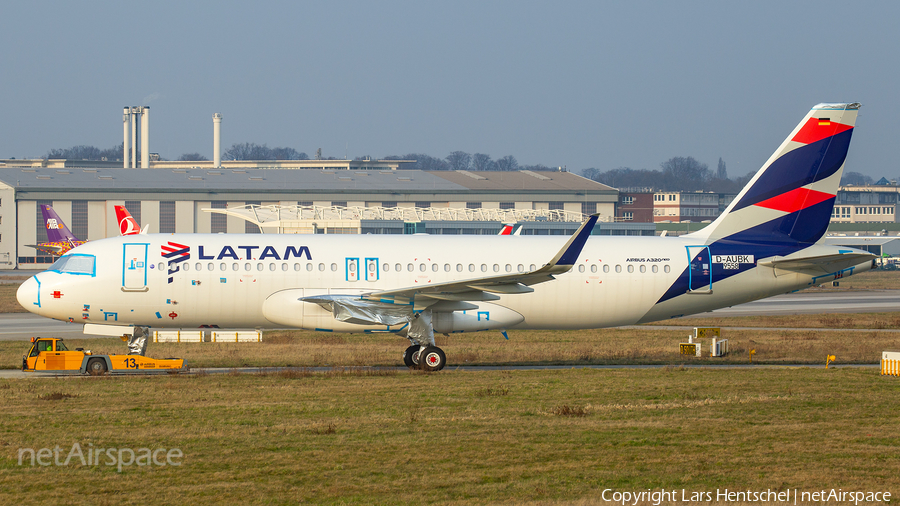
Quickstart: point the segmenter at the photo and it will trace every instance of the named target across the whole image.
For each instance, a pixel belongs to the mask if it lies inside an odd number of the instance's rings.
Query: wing
[[[592,231],[599,215],[593,213],[569,239],[563,247],[548,263],[536,270],[520,273],[483,277],[419,286],[373,292],[351,297],[375,303],[386,304],[414,305],[416,311],[423,310],[444,301],[449,303],[441,305],[449,310],[464,309],[468,306],[462,301],[485,301],[496,300],[500,298],[497,294],[514,294],[534,292],[530,285],[553,280],[555,276],[569,271],[575,263]],[[300,299],[307,302],[322,303],[319,297]]]

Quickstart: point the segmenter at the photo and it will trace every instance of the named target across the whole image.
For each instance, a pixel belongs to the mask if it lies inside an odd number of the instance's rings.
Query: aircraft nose
[[[27,310],[33,312],[40,307],[39,292],[39,283],[36,277],[33,276],[21,284],[17,291],[16,297],[20,305]]]

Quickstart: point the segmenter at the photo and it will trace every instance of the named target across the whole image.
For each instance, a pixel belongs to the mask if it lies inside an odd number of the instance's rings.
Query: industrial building
[[[585,214],[600,213],[601,219],[593,233],[616,235],[654,235],[654,224],[615,223],[618,190],[565,171],[521,171],[495,172],[393,170],[389,168],[354,170],[332,168],[288,169],[264,160],[275,168],[260,168],[252,161],[243,168],[180,168],[160,169],[77,167],[35,167],[33,162],[14,161],[21,167],[0,167],[0,269],[42,267],[52,260],[28,246],[47,240],[38,204],[50,204],[78,238],[92,240],[119,235],[113,205],[124,204],[141,225],[150,225],[150,233],[381,233],[496,234],[502,222],[514,221],[522,224],[522,234],[572,234]],[[282,217],[275,229],[258,219],[263,209]]]

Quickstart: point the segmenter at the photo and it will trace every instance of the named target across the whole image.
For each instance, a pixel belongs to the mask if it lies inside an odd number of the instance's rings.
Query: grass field
[[[446,351],[449,368],[459,365],[592,364],[701,364],[748,363],[750,350],[755,350],[753,362],[773,364],[787,363],[824,364],[827,355],[836,355],[838,363],[878,363],[883,350],[900,350],[900,332],[818,332],[814,330],[723,330],[723,337],[729,340],[731,354],[721,358],[709,357],[707,347],[702,358],[679,356],[678,342],[685,342],[690,329],[676,330],[635,328],[568,331],[511,331],[508,342],[497,331],[468,334],[436,335],[436,343]],[[393,366],[402,365],[402,353],[408,343],[397,335],[339,334],[305,331],[265,332],[263,343],[149,343],[147,355],[157,358],[177,357],[187,359],[191,367],[230,367]],[[97,353],[126,353],[126,346],[118,338],[66,339],[69,349],[81,347]],[[20,368],[22,356],[31,344],[22,341],[0,341],[0,369]],[[872,315],[845,315],[848,328],[854,327],[857,318],[868,321]],[[900,320],[900,314],[886,313],[877,317],[887,321]],[[816,321],[821,316],[811,315],[804,318]]]
[[[698,370],[674,367],[654,370],[603,370],[445,372],[439,373],[345,370],[323,375],[299,371],[254,375],[183,375],[179,376],[0,380],[4,416],[0,420],[0,504],[601,504],[602,490],[635,491],[664,488],[691,491],[793,489],[804,491],[832,489],[900,492],[900,425],[895,401],[900,395],[900,382],[867,368]],[[104,460],[97,465],[40,466],[18,465],[18,449],[63,448],[63,460],[75,442],[86,448],[178,449],[184,454],[179,466],[125,466],[120,474]]]

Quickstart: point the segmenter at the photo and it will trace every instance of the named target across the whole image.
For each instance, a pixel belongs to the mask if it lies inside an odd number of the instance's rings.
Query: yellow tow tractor
[[[187,372],[189,368],[185,360],[173,358],[165,359],[155,359],[139,355],[93,355],[90,350],[86,351],[80,348],[70,352],[61,339],[57,338],[38,338],[32,337],[32,346],[28,355],[23,357],[22,371],[42,371],[66,374],[82,374],[101,375],[107,373],[135,373],[144,374],[154,372],[166,373]]]

